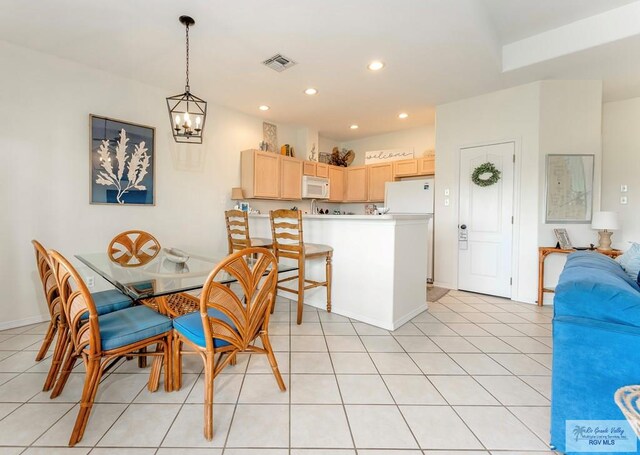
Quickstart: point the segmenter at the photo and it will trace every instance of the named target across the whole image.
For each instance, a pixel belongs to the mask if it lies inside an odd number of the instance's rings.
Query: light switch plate
[[[444,206],[448,206],[450,205],[450,201],[449,198],[445,198],[444,201]]]
[[[447,187],[444,191],[444,196],[448,196],[450,195],[450,191]]]
[[[620,190],[620,191],[624,193],[624,192],[628,192],[628,185],[623,185],[625,184],[621,185]]]
[[[622,196],[621,198],[620,196],[620,204],[624,204],[623,205],[628,203],[628,200],[626,196]]]

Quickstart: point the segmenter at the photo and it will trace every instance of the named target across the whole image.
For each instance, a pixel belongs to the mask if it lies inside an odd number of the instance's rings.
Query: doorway
[[[458,288],[466,291],[511,298],[512,267],[513,212],[515,142],[506,142],[460,149],[460,173],[458,235]],[[493,184],[482,186],[472,181],[472,175],[477,168],[486,163],[491,163],[500,173],[499,179]],[[486,180],[489,174],[479,175]]]

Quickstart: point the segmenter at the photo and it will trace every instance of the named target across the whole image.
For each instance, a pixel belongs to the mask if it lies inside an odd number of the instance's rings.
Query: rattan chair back
[[[268,322],[274,297],[277,280],[277,266],[274,254],[263,248],[246,248],[229,256],[218,264],[206,280],[201,296],[200,310],[203,321],[206,347],[209,352],[214,350],[213,337],[229,342],[236,349],[243,351],[251,344]],[[217,281],[226,275],[234,276],[241,289],[241,296],[237,295],[232,288]],[[232,321],[235,328],[226,321],[209,315],[208,309],[219,310]]]
[[[42,285],[51,319],[53,320],[59,316],[61,311],[61,308],[57,284],[50,264],[48,255],[44,247],[36,240],[31,240],[34,247],[38,274]]]
[[[99,356],[101,351],[101,342],[98,321],[98,314],[90,292],[78,273],[68,260],[55,250],[49,250],[49,257],[60,294],[63,312],[69,327],[73,344],[76,352],[80,352],[89,347],[89,354],[93,356]],[[84,323],[81,318],[88,314],[88,323]]]
[[[107,251],[110,259],[115,262],[124,267],[136,267],[146,264],[158,255],[161,249],[160,244],[156,238],[151,234],[141,230],[130,230],[118,234],[110,243]]]
[[[250,247],[251,243],[249,232],[249,226],[248,215],[246,211],[236,210],[225,211],[225,219],[227,232],[228,248],[229,254]]]
[[[304,256],[304,248],[302,218],[302,212],[298,210],[288,210],[283,209],[270,211],[270,217],[274,252],[277,259],[283,257],[297,259]]]

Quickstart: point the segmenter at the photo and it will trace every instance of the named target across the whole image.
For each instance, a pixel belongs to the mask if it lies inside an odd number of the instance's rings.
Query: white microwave
[[[308,176],[302,176],[302,198],[329,199],[329,181],[327,178]]]

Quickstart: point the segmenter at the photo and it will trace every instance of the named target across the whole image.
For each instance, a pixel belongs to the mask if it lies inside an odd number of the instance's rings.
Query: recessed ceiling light
[[[266,105],[261,105],[257,108],[262,111],[266,111],[270,109],[270,107]]]
[[[382,69],[385,65],[383,62],[379,61],[373,61],[368,65],[368,69],[372,71],[377,71]]]
[[[310,95],[314,95],[318,93],[318,90],[314,88],[307,88],[304,92],[305,94]]]
[[[408,114],[406,113],[401,113],[397,116],[401,119],[405,119],[408,118]]]
[[[356,124],[352,124],[349,128],[354,130],[359,128],[360,127]]]

